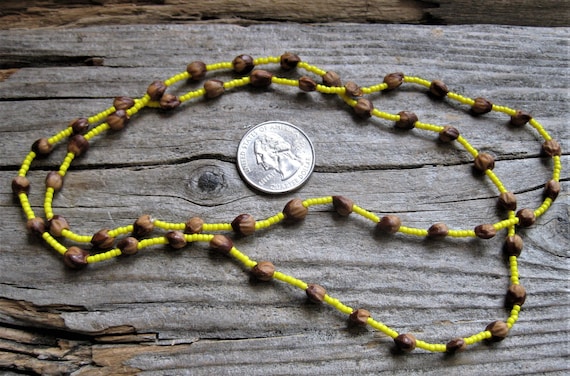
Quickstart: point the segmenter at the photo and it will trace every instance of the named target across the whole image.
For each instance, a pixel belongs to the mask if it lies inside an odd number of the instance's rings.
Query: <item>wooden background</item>
[[[33,28],[0,31],[0,145],[0,206],[4,223],[0,229],[0,365],[1,374],[245,374],[252,375],[281,374],[563,374],[568,371],[568,251],[570,243],[568,205],[568,28],[540,28],[481,25],[427,25],[259,23],[255,22],[171,24],[103,26],[109,23],[134,23],[101,11],[130,5],[108,1],[81,13],[85,21],[43,18],[24,2],[8,2],[2,15],[5,20],[23,11]],[[521,280],[529,295],[517,324],[504,342],[492,345],[478,344],[455,356],[416,351],[405,356],[395,353],[391,339],[373,330],[354,328],[333,308],[308,303],[303,292],[274,281],[267,284],[255,283],[235,261],[213,254],[200,244],[173,253],[162,246],[76,272],[65,269],[58,255],[24,232],[24,219],[9,185],[30,145],[38,138],[52,135],[77,116],[91,115],[109,106],[116,95],[141,96],[150,82],[182,71],[189,62],[199,59],[211,64],[246,52],[256,57],[281,54],[286,51],[296,52],[305,60],[365,86],[381,82],[385,74],[395,71],[446,81],[452,90],[531,112],[563,146],[562,194],[548,213],[522,234],[526,245],[519,261]],[[210,222],[231,220],[244,211],[260,219],[277,213],[290,198],[342,194],[377,214],[398,213],[407,225],[425,227],[441,220],[456,228],[471,228],[480,223],[495,221],[502,213],[496,209],[496,191],[488,181],[472,174],[470,157],[463,150],[434,142],[432,133],[399,132],[383,120],[358,121],[339,99],[315,94],[301,94],[292,88],[274,87],[267,90],[237,90],[214,101],[197,101],[166,115],[150,110],[137,115],[125,131],[98,137],[85,157],[76,161],[54,203],[55,211],[65,216],[77,232],[92,233],[102,228],[130,224],[140,213],[178,222],[197,214]],[[301,225],[276,227],[236,241],[236,246],[256,260],[272,260],[281,271],[325,286],[330,294],[355,307],[367,307],[376,318],[402,332],[411,332],[423,340],[441,342],[481,331],[489,322],[508,317],[502,305],[509,279],[501,251],[502,239],[426,241],[402,236],[373,237],[371,224],[357,217],[339,218],[327,207],[318,207]],[[473,119],[462,106],[433,100],[408,86],[395,92],[372,97],[376,106],[387,111],[414,110],[423,121],[457,126],[473,145],[498,157],[496,171],[509,189],[517,193],[521,206],[537,207],[551,164],[540,156],[540,141],[529,128],[514,129],[497,113]],[[235,168],[236,147],[247,126],[273,119],[288,121],[302,127],[316,145],[316,172],[300,191],[283,196],[260,195],[244,185]],[[43,178],[61,163],[62,148],[33,167],[31,199],[36,213],[42,213]],[[420,2],[410,1],[400,6],[402,14]],[[39,26],[86,26],[82,28],[35,28]],[[97,10],[101,12],[91,23],[86,16]],[[184,92],[194,86],[186,83],[177,90]],[[52,8],[53,14],[65,14],[67,10]],[[551,21],[564,12],[551,12]],[[36,4],[48,8],[51,1]]]
[[[348,2],[340,0],[314,0],[306,3],[295,0],[283,1],[207,0],[197,1],[175,0],[80,0],[72,1],[50,0],[3,0],[0,10],[0,28],[20,28],[60,26],[69,27],[116,24],[215,23],[228,23],[245,25],[272,22],[299,22],[303,23],[328,22],[435,24],[491,24],[537,26],[569,26],[570,8],[567,0],[514,0],[504,1],[482,0],[476,1],[462,0],[355,0]]]

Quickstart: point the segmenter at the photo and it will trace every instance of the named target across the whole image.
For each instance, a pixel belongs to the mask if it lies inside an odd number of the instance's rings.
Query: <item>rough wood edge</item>
[[[317,0],[301,4],[296,1],[282,2],[260,1],[251,4],[242,0],[230,1],[217,0],[205,2],[161,1],[103,0],[84,5],[62,6],[60,1],[50,0],[41,2],[9,0],[3,3],[3,8],[0,12],[0,29],[32,28],[77,27],[100,25],[136,24],[195,23],[228,23],[242,25],[271,22],[324,23],[331,22],[383,23],[438,24],[497,24],[535,26],[569,26],[569,11],[560,11],[561,2],[554,0],[532,2],[521,0],[506,2],[497,2],[486,0],[478,2],[464,1],[381,0],[372,2],[360,1],[349,3],[338,1]]]

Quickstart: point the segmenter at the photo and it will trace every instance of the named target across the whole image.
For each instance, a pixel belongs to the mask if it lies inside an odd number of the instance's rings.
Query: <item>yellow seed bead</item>
[[[387,113],[388,112],[379,111],[378,109],[374,108],[371,112],[372,115],[389,121],[393,121],[394,122],[399,120],[399,115]]]
[[[206,222],[203,226],[203,231],[230,231],[232,230],[231,223],[221,223],[207,224]]]
[[[105,123],[104,123],[94,128],[84,135],[85,139],[89,140],[90,139],[110,129],[110,128],[109,124]]]
[[[289,86],[298,87],[299,85],[299,81],[297,80],[283,78],[279,78],[274,76],[272,78],[272,83]]]
[[[425,342],[420,340],[416,340],[416,347],[419,348],[432,352],[444,352],[447,350],[445,344],[434,344]]]
[[[457,93],[452,92],[448,92],[447,97],[451,99],[455,100],[461,103],[470,106],[474,106],[472,105],[476,102],[472,99],[467,97],[465,97]]]
[[[408,235],[419,236],[423,237],[427,236],[428,232],[427,230],[423,229],[408,227],[404,226],[400,226],[398,230],[398,231]]]
[[[76,155],[70,152],[69,152],[64,159],[64,160],[60,166],[59,174],[63,177],[66,173],[70,166],[72,162]]]
[[[473,147],[470,144],[467,140],[460,135],[457,139],[458,142],[475,158],[478,156],[478,151]]]
[[[424,123],[420,121],[416,121],[414,124],[414,127],[420,129],[434,132],[438,133],[442,131],[444,127],[432,124],[426,123]]]
[[[388,336],[392,338],[395,338],[400,334],[381,322],[375,320],[371,317],[370,316],[367,320],[367,324],[371,326],[373,328],[379,330]]]
[[[23,192],[17,195],[20,201],[21,206],[28,220],[32,219],[36,217],[32,208],[31,207],[28,197],[26,193]]]
[[[375,92],[379,92],[387,89],[388,87],[389,86],[385,83],[382,83],[368,87],[365,87],[361,88],[363,94],[367,95]]]
[[[547,141],[551,140],[551,136],[549,134],[536,119],[532,118],[531,118],[529,122],[529,126],[530,125],[535,129],[536,129],[539,134]]]
[[[30,151],[27,155],[23,161],[21,166],[18,172],[18,176],[25,177],[32,163],[36,156],[36,152]]]
[[[64,246],[60,243],[54,238],[52,237],[50,233],[46,231],[42,235],[42,237],[51,247],[62,255],[67,251],[67,247]]]
[[[347,315],[353,312],[354,310],[353,308],[345,305],[338,300],[338,299],[330,297],[327,293],[322,300],[339,311]]]
[[[253,268],[257,263],[249,258],[248,256],[242,253],[234,247],[233,246],[229,253],[231,256],[235,258],[242,263],[245,267],[249,268]]]
[[[75,233],[70,230],[66,229],[62,229],[62,236],[75,242],[82,243],[89,243],[91,240],[92,236],[84,235],[80,235]]]
[[[353,208],[353,212],[362,216],[372,221],[373,222],[378,223],[380,220],[380,218],[374,214],[356,205],[354,205]]]
[[[286,274],[282,273],[278,271],[275,271],[273,277],[273,278],[277,279],[304,290],[306,290],[308,286],[306,283],[301,280],[295,278]]]
[[[214,236],[215,235],[209,234],[204,234],[198,233],[196,234],[185,234],[185,238],[187,242],[210,242]]]
[[[116,248],[106,252],[93,255],[87,257],[87,263],[93,263],[105,261],[119,256],[122,254],[120,250],[121,249]]]
[[[280,63],[281,60],[280,57],[276,57],[271,56],[267,57],[263,57],[254,59],[254,65],[264,65],[272,63]]]
[[[73,133],[73,129],[69,127],[59,132],[55,135],[52,137],[48,139],[49,144],[55,145],[68,137]]]
[[[129,225],[127,226],[119,227],[115,229],[109,231],[108,233],[110,237],[116,237],[120,235],[124,235],[132,232],[133,230],[133,225]]]
[[[311,65],[305,62],[302,61],[297,64],[297,66],[298,68],[303,69],[307,71],[315,74],[319,76],[322,76],[326,74],[326,71],[323,70],[313,65]]]
[[[408,83],[412,83],[421,85],[426,87],[429,88],[431,84],[431,81],[426,80],[419,77],[408,76],[404,75],[404,79],[403,77],[404,82]]]
[[[332,203],[332,196],[328,196],[326,197],[316,198],[312,198],[304,200],[303,202],[303,206],[308,207],[316,205],[321,205],[328,204]]]
[[[534,212],[535,217],[537,218],[545,213],[551,205],[552,203],[552,199],[548,197],[543,201],[543,202],[540,207],[537,208]]]
[[[502,183],[498,177],[492,170],[488,169],[484,171],[486,172],[485,173],[490,179],[497,188],[502,193],[507,191]]]
[[[510,226],[512,226],[518,222],[518,219],[514,218],[510,218],[493,224],[493,226],[497,231],[502,229],[507,228]]]
[[[182,103],[183,102],[200,97],[205,95],[206,91],[203,87],[202,88],[189,92],[179,97],[179,99]]]
[[[504,113],[510,116],[512,116],[516,114],[516,110],[513,109],[505,106],[501,106],[493,104],[492,109],[493,111],[500,112]]]

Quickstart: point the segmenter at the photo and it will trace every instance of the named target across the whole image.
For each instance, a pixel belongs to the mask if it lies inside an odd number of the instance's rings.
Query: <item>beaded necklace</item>
[[[546,212],[560,192],[561,147],[529,113],[494,104],[483,98],[469,98],[449,90],[445,83],[438,80],[430,81],[398,72],[386,75],[380,84],[362,88],[353,82],[342,83],[339,75],[332,71],[326,71],[302,61],[296,54],[286,53],[277,57],[253,58],[248,55],[237,56],[233,61],[208,64],[198,61],[188,64],[186,71],[175,75],[164,81],[153,81],[142,98],[116,97],[111,107],[91,117],[74,119],[65,129],[50,137],[37,140],[25,158],[16,177],[12,182],[12,190],[19,200],[27,221],[26,226],[30,232],[39,236],[60,254],[68,267],[77,268],[125,255],[132,255],[148,246],[167,245],[177,250],[192,242],[205,242],[213,250],[232,257],[240,263],[259,281],[278,280],[305,291],[307,298],[316,303],[326,303],[348,316],[350,323],[368,325],[392,338],[399,349],[406,352],[419,348],[429,351],[455,353],[480,341],[499,341],[505,338],[515,323],[526,297],[526,291],[519,281],[517,261],[523,247],[523,240],[516,232],[517,227],[529,227]],[[287,202],[283,210],[265,220],[255,220],[251,214],[240,214],[229,223],[205,223],[200,217],[193,217],[182,223],[172,223],[153,218],[147,214],[141,216],[132,224],[112,229],[102,229],[92,235],[74,234],[65,218],[54,213],[52,203],[56,193],[62,189],[64,178],[73,160],[85,154],[92,142],[104,132],[122,130],[137,112],[146,107],[171,110],[186,102],[203,97],[209,99],[222,95],[225,91],[249,85],[258,88],[266,88],[273,84],[296,87],[302,91],[338,95],[362,118],[376,117],[394,123],[397,128],[409,130],[414,128],[437,134],[440,142],[457,142],[473,157],[475,169],[486,175],[499,191],[498,202],[508,213],[506,218],[494,223],[483,223],[471,229],[452,229],[443,223],[435,223],[427,229],[404,226],[398,216],[388,214],[379,216],[357,205],[351,200],[342,196],[327,196],[303,200],[296,198]],[[491,239],[501,230],[507,230],[504,251],[509,260],[510,284],[507,290],[505,302],[510,313],[505,321],[498,320],[490,323],[484,330],[469,336],[453,338],[448,343],[429,343],[416,338],[412,333],[400,333],[372,317],[371,313],[363,308],[354,309],[328,294],[323,286],[313,283],[308,283],[279,271],[268,261],[254,261],[235,247],[232,239],[223,233],[232,232],[244,237],[284,221],[304,221],[311,206],[331,205],[339,216],[349,216],[352,212],[372,222],[377,232],[441,239],[446,237]],[[478,151],[454,127],[437,125],[421,122],[413,112],[405,111],[393,114],[378,110],[365,95],[395,89],[405,83],[427,88],[427,93],[436,98],[448,98],[468,107],[472,115],[477,116],[494,111],[510,116],[510,124],[519,127],[528,123],[543,138],[542,153],[552,159],[552,175],[545,185],[543,203],[535,209],[524,208],[517,211],[517,201],[513,192],[508,190],[493,171],[495,161],[490,154]],[[35,158],[49,155],[56,145],[67,140],[67,152],[58,171],[48,172],[45,182],[44,210],[47,221],[35,214],[28,198],[30,183],[26,177]],[[229,69],[240,77],[225,82],[214,79],[206,80],[202,87],[179,96],[166,93],[167,88],[182,80],[202,81],[208,72]],[[267,64],[279,64],[282,70],[302,69],[308,73],[296,79],[281,78],[268,71],[255,68]],[[78,245],[90,243],[91,253]],[[153,232],[162,230],[161,236],[150,236]],[[317,83],[315,77],[320,77],[323,83]]]

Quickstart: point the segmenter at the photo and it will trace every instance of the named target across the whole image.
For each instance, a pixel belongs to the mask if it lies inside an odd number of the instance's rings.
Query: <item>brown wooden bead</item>
[[[382,232],[391,234],[396,233],[399,229],[401,225],[401,220],[398,216],[392,215],[386,215],[388,216],[383,216],[377,224],[376,229]]]
[[[303,76],[299,78],[299,86],[300,90],[307,92],[311,92],[316,90],[317,84],[317,82],[311,78],[307,76]]]
[[[416,340],[415,336],[409,333],[405,333],[407,334],[401,334],[394,338],[394,341],[397,347],[402,351],[406,352],[410,352],[416,348]]]
[[[215,79],[211,79],[213,80],[209,80],[204,83],[204,88],[206,92],[205,94],[206,98],[212,99],[217,97],[221,95],[225,92],[224,84],[223,81]]]
[[[234,231],[237,233],[245,236],[253,234],[255,231],[255,225],[256,221],[255,221],[254,217],[249,214],[240,214],[232,221],[231,225]]]
[[[387,89],[390,90],[397,88],[403,83],[404,77],[404,73],[400,72],[397,72],[393,73],[387,74],[382,81],[387,84]]]
[[[192,234],[202,233],[203,227],[204,222],[201,218],[197,217],[193,217],[189,219],[188,219],[185,224],[185,233]]]
[[[353,210],[354,202],[354,201],[343,196],[333,196],[333,205],[338,214],[342,216],[347,216],[351,214]]]
[[[238,55],[232,62],[234,71],[239,74],[246,74],[252,71],[255,65],[254,64],[254,59],[249,55]]]
[[[361,325],[366,325],[368,320],[371,316],[370,312],[365,309],[361,308],[353,311],[349,316],[349,320],[354,323]]]
[[[483,98],[479,97],[474,99],[474,103],[471,108],[471,110],[472,114],[479,115],[488,113],[492,110],[493,106],[493,104],[489,101]]]
[[[498,202],[501,207],[507,210],[513,211],[516,210],[517,204],[516,195],[512,192],[508,191],[506,192],[502,192],[499,196]]]
[[[305,290],[308,297],[312,302],[318,303],[322,303],[324,300],[324,298],[327,293],[325,288],[320,285],[316,284],[309,284],[306,290]]]
[[[164,110],[171,110],[177,107],[181,104],[181,102],[177,96],[171,94],[165,93],[161,98],[159,102],[160,108]]]
[[[87,131],[89,127],[89,123],[87,118],[77,118],[70,122],[69,126],[72,128],[73,134],[83,134]]]
[[[273,74],[265,70],[255,70],[251,73],[250,78],[250,84],[255,87],[261,88],[265,88],[271,86]]]
[[[342,86],[342,82],[340,77],[337,72],[331,71],[327,71],[322,77],[323,84],[327,86],[334,87],[338,87]]]
[[[372,115],[372,111],[374,110],[374,106],[372,102],[369,100],[365,98],[359,98],[357,101],[356,105],[354,106],[354,110],[357,115],[362,118],[370,118]]]
[[[493,156],[487,153],[483,152],[478,154],[474,161],[474,167],[479,171],[483,172],[487,170],[492,170],[495,166],[495,161]]]
[[[55,192],[60,191],[63,185],[63,177],[56,171],[52,171],[47,174],[45,181],[45,185],[49,188],[53,188]]]
[[[347,95],[354,98],[363,96],[363,92],[361,88],[355,83],[351,81],[349,81],[344,84],[346,96]]]
[[[87,264],[87,258],[90,254],[88,252],[76,246],[73,246],[68,248],[64,255],[63,259],[65,264],[69,267],[75,269],[84,268]]]
[[[439,140],[443,142],[448,143],[457,139],[458,138],[460,134],[458,130],[454,127],[450,126],[444,126],[443,130],[439,132]]]
[[[261,261],[256,264],[251,270],[252,275],[256,278],[261,281],[268,281],[272,279],[275,271],[275,267],[272,262],[266,261]]]
[[[39,157],[44,157],[50,154],[53,149],[53,145],[49,143],[48,139],[46,138],[42,138],[37,140],[32,144],[31,150],[35,152]]]
[[[526,299],[526,290],[522,285],[518,284],[513,284],[508,287],[505,301],[507,308],[511,309],[515,305],[521,306],[525,303]]]
[[[416,114],[412,112],[408,111],[402,111],[398,113],[398,114],[400,118],[399,120],[395,122],[395,127],[401,129],[407,130],[412,129],[415,127],[415,123],[419,120]]]
[[[150,215],[146,214],[141,216],[134,222],[133,227],[132,235],[137,238],[146,236],[151,233],[154,229],[154,224],[152,219]]]
[[[69,230],[70,228],[69,224],[65,218],[59,215],[54,215],[48,222],[48,229],[49,233],[53,236],[60,237],[62,234],[63,230]]]
[[[129,120],[129,116],[125,110],[118,110],[106,117],[106,121],[109,126],[112,130],[117,131],[122,130],[127,124]]]
[[[203,79],[206,75],[207,71],[207,68],[205,63],[201,61],[195,61],[187,65],[186,70],[190,75],[190,80],[195,81],[199,81]]]
[[[231,239],[226,236],[217,234],[210,240],[210,248],[223,254],[229,254],[229,253],[233,247],[233,243]]]
[[[434,223],[428,230],[428,238],[433,239],[439,239],[443,238],[447,236],[449,232],[448,226],[446,224],[442,223]]]
[[[186,246],[187,242],[185,238],[184,233],[180,231],[170,231],[165,234],[165,236],[168,241],[170,246],[174,249],[180,249]]]
[[[559,181],[552,179],[545,184],[544,195],[549,198],[553,200],[555,200],[558,196],[561,190],[561,187]]]
[[[478,238],[485,239],[489,239],[495,236],[497,232],[493,225],[491,224],[482,224],[477,226],[476,226],[474,230],[475,234]]]
[[[507,336],[509,328],[505,322],[499,320],[491,323],[487,326],[485,330],[490,331],[492,336],[489,340],[493,342],[497,342],[501,341]]]
[[[135,102],[133,98],[125,96],[119,96],[114,99],[113,104],[115,110],[127,110],[134,106]]]
[[[37,217],[35,217],[28,220],[27,219],[26,226],[27,230],[31,233],[35,235],[40,236],[45,232],[46,228],[43,218]]]
[[[527,227],[531,226],[535,223],[536,219],[533,209],[523,208],[516,213],[517,218],[518,217],[519,221],[518,225],[521,227]]]
[[[28,194],[30,190],[30,184],[29,179],[24,176],[16,176],[12,181],[11,185],[12,191],[15,195],[22,193]]]
[[[308,208],[303,205],[303,200],[296,198],[289,201],[285,206],[283,210],[283,214],[284,214],[286,219],[296,221],[300,221],[304,219],[308,213]]]
[[[282,69],[286,70],[290,70],[296,68],[299,62],[301,62],[301,58],[297,55],[289,52],[285,52],[287,53],[282,54],[280,58],[280,65]]]
[[[87,139],[82,135],[78,134],[71,137],[69,140],[67,147],[68,152],[75,154],[78,157],[84,154],[89,148],[89,143]]]
[[[521,237],[516,234],[512,236],[508,236],[505,241],[504,248],[505,253],[509,256],[514,256],[518,257],[521,253],[523,248],[523,241]]]
[[[457,338],[450,340],[446,345],[446,352],[451,354],[464,351],[466,349],[467,345],[464,339],[462,338]]]
[[[92,236],[91,241],[90,241],[92,245],[100,249],[109,249],[113,247],[115,242],[115,238],[110,236],[109,233],[109,229],[104,229],[100,230]]]
[[[117,248],[120,250],[123,255],[133,255],[137,253],[139,249],[138,248],[138,243],[139,243],[138,239],[137,239],[133,237],[128,237],[121,239],[117,244]]]
[[[147,89],[147,93],[152,101],[159,101],[165,92],[167,88],[167,87],[163,81],[154,81],[149,85]]]
[[[529,122],[532,118],[532,115],[527,112],[519,110],[517,110],[515,114],[511,116],[510,123],[515,126],[522,126]]]
[[[542,144],[542,149],[543,153],[551,157],[556,156],[560,156],[561,154],[561,147],[559,143],[555,140],[551,139],[546,141]]]
[[[443,82],[439,80],[435,80],[431,82],[431,84],[429,90],[432,95],[438,98],[443,98],[448,95],[449,90],[446,84]]]

